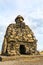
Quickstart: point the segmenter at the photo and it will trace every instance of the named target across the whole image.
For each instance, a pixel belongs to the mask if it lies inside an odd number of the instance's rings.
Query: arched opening
[[[26,54],[26,50],[25,45],[20,45],[20,49],[19,47],[20,51],[21,54]]]

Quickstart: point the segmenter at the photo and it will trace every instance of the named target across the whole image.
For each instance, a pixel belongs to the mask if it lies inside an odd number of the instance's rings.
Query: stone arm
[[[6,52],[7,44],[7,40],[4,36],[4,39],[2,47],[2,53],[0,54],[5,54]]]
[[[33,31],[28,27],[30,26],[26,25],[25,28],[27,32],[27,36],[29,33],[32,37],[32,38],[36,44],[37,41],[36,36],[35,38]]]
[[[11,25],[9,25],[6,31],[4,38],[2,47],[2,51],[1,54],[5,54],[6,52],[7,47],[8,43],[7,41],[11,31]]]

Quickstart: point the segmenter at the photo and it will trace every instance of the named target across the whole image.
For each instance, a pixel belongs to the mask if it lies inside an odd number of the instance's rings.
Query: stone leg
[[[15,47],[13,45],[13,49],[11,49],[11,44],[8,44],[7,50],[8,54],[9,55],[14,56],[12,55],[16,55]]]
[[[19,55],[20,55],[19,48],[20,47],[16,47],[16,54]]]
[[[29,52],[29,47],[26,47],[26,53],[28,56]]]

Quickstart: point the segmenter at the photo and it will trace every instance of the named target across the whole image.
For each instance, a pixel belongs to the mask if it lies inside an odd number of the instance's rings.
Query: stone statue
[[[14,23],[9,25],[6,31],[3,42],[2,51],[2,55],[12,55],[10,56],[15,55],[27,54],[26,55],[28,54],[29,55],[33,55],[34,53],[34,55],[38,54],[37,49],[37,43],[36,45],[37,41],[34,35],[34,34],[31,29],[30,29],[28,25],[27,26],[24,22],[23,23],[24,19],[21,15],[18,15],[15,20],[15,25]]]

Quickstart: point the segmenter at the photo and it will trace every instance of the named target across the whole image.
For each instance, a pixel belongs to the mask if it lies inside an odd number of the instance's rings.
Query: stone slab
[[[43,55],[29,55],[31,56],[27,55],[22,55],[18,56],[0,56],[0,61],[6,61],[15,60],[19,61],[17,60],[22,61],[38,61],[43,60]]]

